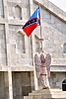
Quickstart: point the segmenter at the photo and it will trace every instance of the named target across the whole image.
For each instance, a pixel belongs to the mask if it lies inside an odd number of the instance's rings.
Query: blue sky
[[[66,0],[48,0],[50,1],[60,8],[64,11],[66,12]]]

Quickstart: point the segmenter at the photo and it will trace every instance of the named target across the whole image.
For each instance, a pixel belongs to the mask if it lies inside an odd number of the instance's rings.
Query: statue
[[[41,86],[42,89],[46,88],[50,88],[49,84],[49,80],[48,79],[50,76],[50,70],[51,58],[50,54],[45,54],[44,51],[42,51],[39,56],[38,58],[38,54],[35,54],[35,63],[36,73],[38,81],[39,84],[37,85]]]

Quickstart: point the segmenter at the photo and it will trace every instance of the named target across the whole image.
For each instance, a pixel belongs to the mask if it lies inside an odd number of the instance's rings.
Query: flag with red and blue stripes
[[[40,25],[40,11],[39,6],[34,12],[32,15],[23,27],[23,31],[25,32],[28,37],[30,36],[32,32],[36,27]]]

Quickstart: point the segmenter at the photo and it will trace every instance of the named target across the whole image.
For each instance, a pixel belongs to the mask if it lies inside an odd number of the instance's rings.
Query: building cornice
[[[61,20],[65,22],[66,24],[66,13],[62,10],[56,6],[48,0],[41,0],[40,5],[44,8],[49,12],[56,16],[57,17]],[[38,0],[32,0],[35,2],[33,3],[39,4]]]
[[[66,72],[66,65],[51,65],[50,70],[50,72]]]

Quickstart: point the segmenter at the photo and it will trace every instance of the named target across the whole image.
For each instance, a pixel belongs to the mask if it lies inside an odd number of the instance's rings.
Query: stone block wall
[[[11,0],[12,1],[6,0],[1,0],[0,7],[1,5],[0,9],[1,8],[2,13],[4,8],[4,17],[1,17],[0,21],[0,63],[1,67],[3,64],[3,67],[7,65],[10,66],[14,66],[18,65],[17,66],[19,65],[20,66],[28,64],[27,65],[32,65],[32,61],[31,57],[32,59],[31,53],[32,55],[31,48],[31,37],[28,38],[24,33],[20,34],[18,32],[19,29],[22,29],[22,27],[25,23],[28,18],[29,18],[30,6],[28,6],[29,4],[29,0],[24,1],[20,0],[16,1],[16,0],[15,1]],[[19,18],[19,14],[20,16],[22,18]],[[28,12],[28,13],[25,12],[29,11]],[[2,16],[2,14],[0,15],[1,16]],[[27,62],[28,60],[28,63]]]
[[[31,71],[30,70],[34,72],[34,68],[31,69],[30,67],[32,66],[32,61],[33,55],[36,51],[36,40],[35,36],[38,36],[36,37],[40,38],[40,27],[38,27],[33,31],[32,38],[30,35],[29,39],[24,33],[20,34],[17,33],[17,30],[22,28],[22,27],[28,19],[31,13],[35,12],[33,11],[39,6],[34,3],[33,4],[33,0],[31,0],[31,3],[29,3],[29,0],[1,0],[0,3],[0,68],[1,66],[0,70],[3,71],[3,68],[7,70],[9,72],[10,70],[10,77],[6,72],[6,75],[2,76],[4,75],[0,73],[0,77],[1,81],[0,86],[0,92],[1,94],[2,92],[2,97],[0,93],[0,95],[1,97],[5,99],[5,93],[7,97],[6,99],[17,99],[19,96],[19,99],[22,99],[22,96],[26,94],[30,91],[31,91],[31,87],[33,90],[34,82],[34,75],[30,75],[32,74],[27,72],[27,71]],[[42,34],[43,39],[44,38],[43,44],[44,50],[45,52],[51,54],[52,60],[51,65],[53,64],[57,66],[57,64],[62,65],[66,65],[66,56],[63,52],[63,46],[66,41],[66,31],[65,16],[63,13],[62,16],[60,14],[60,12],[55,6],[53,9],[55,8],[55,13],[53,14],[51,10],[49,13],[49,10],[45,9],[42,7],[41,10]],[[51,74],[50,85],[53,87],[57,87],[61,88],[62,84],[63,77],[64,79],[65,77],[65,73],[61,72],[63,73],[55,72],[57,73],[52,72]],[[12,76],[11,78],[11,73],[10,69],[12,68],[10,67],[15,67],[13,71],[17,71],[21,71],[21,73],[17,73],[13,72]],[[52,8],[52,4],[50,4],[48,5]],[[12,83],[13,85],[13,89],[15,90],[12,90]],[[58,14],[58,16],[56,16],[54,15],[56,14]],[[65,21],[61,20],[63,17],[64,20]],[[22,73],[22,71],[25,71],[25,73]],[[27,87],[27,93],[25,90]],[[5,90],[4,87],[4,82],[5,84]],[[6,93],[3,91],[6,90]],[[62,18],[58,18],[60,17],[60,15]],[[23,87],[23,91],[22,93],[22,89]],[[13,96],[12,94],[14,94],[14,98]],[[8,82],[9,79],[9,84]],[[3,1],[3,5],[2,3]],[[23,45],[24,43],[24,47]],[[61,78],[60,76],[61,74]],[[19,89],[19,93],[18,91]],[[59,12],[57,13],[56,12]],[[64,18],[63,16],[64,15]],[[23,68],[20,68],[21,67]],[[30,78],[31,77],[33,78]]]
[[[0,65],[3,66],[1,65],[6,65],[6,48],[5,35],[5,25],[1,24],[0,25]]]
[[[29,0],[1,0],[0,3],[0,72],[1,70],[0,75],[0,99],[18,99],[19,96],[19,99],[22,99],[23,95],[28,94],[34,87],[34,81],[32,77],[33,77],[35,76],[31,76],[30,70],[31,71],[33,71],[32,64],[32,58],[31,53],[32,55],[31,48],[32,48],[31,41],[32,41],[30,36],[29,39],[24,33],[22,30],[22,35],[19,31],[25,23],[28,18],[29,18],[29,14],[30,10]],[[15,71],[21,71],[21,73],[13,73],[13,77],[12,74],[12,70]],[[26,71],[25,72],[23,75],[22,71]],[[16,89],[15,87],[16,85]],[[26,89],[27,87],[27,91]],[[23,93],[22,91],[23,89]],[[26,13],[27,12],[29,13]]]
[[[19,99],[17,98],[22,99],[24,97],[22,96],[27,96],[30,91],[31,93],[31,88],[32,90],[31,85],[32,87],[30,80],[31,82],[31,76],[30,72],[13,72],[12,75],[13,79],[12,83],[13,81],[13,99]]]
[[[22,1],[24,0],[17,0],[19,1],[15,0],[16,1],[10,0],[12,1],[7,0],[8,9],[8,13],[10,14],[8,14],[10,19],[17,19],[18,20],[17,16],[16,18],[16,12],[17,14],[15,7],[18,5],[21,9],[21,13],[22,17],[21,15],[22,19],[26,20],[24,19],[28,19],[29,16],[29,0],[24,1],[26,0]],[[25,12],[27,12],[28,10],[28,13]],[[17,9],[17,11],[18,11],[18,10]]]
[[[42,6],[40,10],[41,12],[41,20],[42,24],[41,22],[42,28],[42,37],[44,38],[43,45],[44,51],[45,53],[49,53],[51,56],[51,66],[55,65],[53,66],[57,67],[57,70],[56,68],[56,73],[55,71],[51,71],[50,83],[51,87],[56,88],[62,88],[62,80],[65,79],[66,67],[65,69],[66,65],[66,53],[64,53],[64,47],[63,47],[66,42],[66,23],[65,19],[66,17],[65,17],[66,15],[63,11],[58,8],[47,0],[43,0],[39,1],[42,3]],[[36,3],[37,5],[38,3],[37,4],[38,0],[33,0],[36,1],[33,7],[33,9],[36,9],[37,7]],[[63,71],[60,69],[62,66],[63,70]],[[58,68],[57,66],[59,66]],[[59,73],[58,71],[59,69]]]
[[[3,6],[4,8],[3,4],[3,0],[1,0],[0,3],[0,17],[4,17],[4,9]]]
[[[51,88],[60,88],[61,90],[62,86],[62,83],[66,77],[66,73],[62,73],[64,72],[60,73],[56,72],[57,73],[51,73],[50,84]]]
[[[9,99],[9,88],[8,85],[9,87],[8,80],[8,76],[7,72],[0,72],[0,99]]]
[[[55,16],[51,11],[51,9],[48,10],[42,7],[41,6],[40,12],[41,10],[41,20],[42,24],[41,22],[42,28],[42,36],[44,39],[43,44],[44,50],[46,53],[50,53],[52,57],[52,63],[50,64],[57,64],[55,65],[60,64],[64,64],[65,66],[66,62],[65,59],[66,61],[66,56],[64,52],[63,53],[64,48],[63,47],[66,42],[66,22],[65,22],[58,17],[61,12],[60,9],[59,9],[55,7],[57,12],[58,9],[59,11],[59,13]],[[37,8],[36,5],[35,3],[33,9],[36,9]],[[47,2],[50,4],[50,3],[48,0]],[[53,6],[52,3],[51,6]],[[36,1],[38,0],[34,0]],[[64,17],[65,19],[65,16]]]

